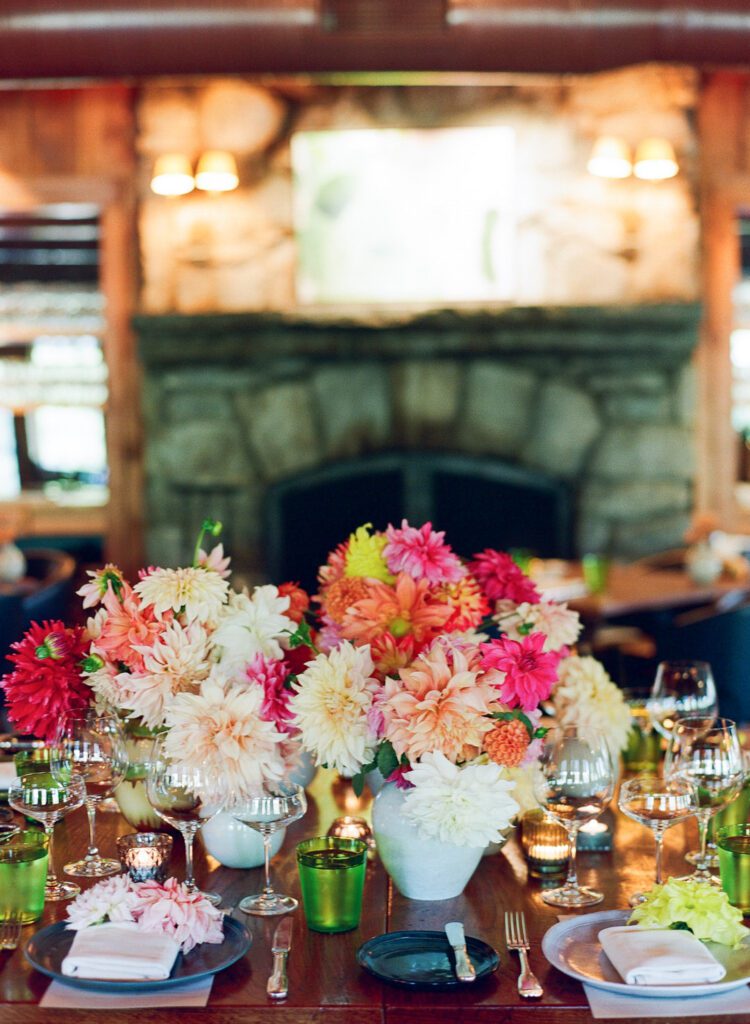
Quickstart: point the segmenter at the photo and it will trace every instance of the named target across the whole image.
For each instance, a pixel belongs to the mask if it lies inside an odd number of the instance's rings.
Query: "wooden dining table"
[[[246,925],[253,939],[247,955],[215,976],[207,1008],[107,1010],[106,1019],[113,1022],[138,1019],[139,1024],[175,1024],[186,1021],[221,1024],[469,1024],[579,1024],[593,1020],[582,985],[548,964],[540,950],[543,936],[563,912],[543,904],[541,882],[530,877],[518,838],[514,835],[501,852],[485,857],[462,895],[447,901],[423,902],[404,899],[393,886],[375,855],[368,867],[361,923],[354,931],[326,936],[307,929],[301,907],[294,914],[293,944],[289,958],[289,996],[281,1003],[266,996],[266,983],[272,968],[271,939],[280,918],[255,918],[233,911]],[[356,952],[363,942],[386,932],[410,929],[441,930],[447,921],[463,921],[467,935],[483,939],[500,953],[500,966],[494,974],[460,989],[445,991],[410,991],[380,981],[357,964]],[[579,854],[579,879],[604,891],[604,901],[594,910],[626,909],[628,896],[653,882],[655,845],[649,831],[612,810],[613,852]],[[280,890],[300,896],[294,848],[302,838],[325,833],[334,817],[345,814],[368,815],[368,796],[359,801],[348,782],[321,770],[310,788],[308,814],[289,829],[284,844],[272,863],[273,881]],[[102,1021],[103,1010],[42,1010],[38,1004],[50,980],[27,963],[20,946],[15,952],[0,952],[0,1021],[4,1024],[46,1024],[50,1021]],[[196,876],[200,885],[221,893],[226,908],[234,908],[243,896],[261,889],[263,869],[235,870],[220,866],[197,843]],[[530,962],[545,991],[541,999],[522,999],[517,992],[518,958],[505,949],[504,912],[524,910],[531,943]],[[87,837],[84,811],[79,809],[57,826],[54,860],[58,866],[84,851]],[[670,874],[685,873],[684,850],[695,845],[696,835],[692,821],[670,828],[665,839],[665,870]],[[115,837],[133,830],[119,814],[98,814],[99,847],[108,855],[115,853]],[[48,904],[40,921],[23,929],[22,946],[40,927],[65,918],[66,903]],[[177,839],[169,870],[182,878],[181,841]],[[634,1002],[633,1019],[648,1024],[648,999]],[[717,1016],[709,1019],[730,1024],[739,1018]]]

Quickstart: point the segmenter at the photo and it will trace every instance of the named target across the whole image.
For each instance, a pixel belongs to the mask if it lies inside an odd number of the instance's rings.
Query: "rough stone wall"
[[[268,85],[240,79],[208,79],[178,87],[154,82],[143,87],[138,111],[141,197],[140,236],[143,276],[142,307],[150,313],[273,310],[294,312],[296,251],[292,220],[291,134],[308,129],[506,125],[516,130],[518,171],[516,253],[518,305],[600,304],[695,301],[698,294],[698,220],[693,185],[696,141],[692,121],[696,87],[694,72],[680,68],[647,66],[582,77],[541,80],[505,87],[404,87],[326,86],[279,80]],[[241,188],[221,197],[198,193],[176,200],[155,197],[147,188],[154,157],[169,151],[183,151],[195,158],[208,147],[233,150],[240,162]],[[607,181],[589,176],[585,166],[594,139],[601,134],[621,135],[633,145],[648,135],[667,136],[675,145],[681,165],[680,176],[668,182]]]
[[[170,341],[170,318],[145,323],[141,346],[146,363],[146,409],[149,546],[152,558],[176,564],[189,553],[196,524],[208,513],[227,522],[227,543],[253,579],[262,574],[261,506],[267,485],[330,462],[388,449],[439,450],[490,456],[539,471],[569,484],[575,499],[576,547],[630,558],[679,544],[690,515],[694,469],[694,380],[688,357],[697,336],[697,308],[671,309],[661,323],[658,312],[649,314],[650,323],[625,323],[614,310],[608,319],[594,309],[558,316],[550,327],[541,311],[521,311],[513,324],[452,320],[449,327],[433,322],[387,332],[357,327],[333,336],[313,324],[290,343],[288,329],[278,323],[266,329],[265,342],[257,339],[257,322],[235,329],[236,346],[222,343],[225,325],[200,317],[178,327],[188,337],[212,339],[189,350],[179,336]],[[246,358],[236,357],[244,342]]]

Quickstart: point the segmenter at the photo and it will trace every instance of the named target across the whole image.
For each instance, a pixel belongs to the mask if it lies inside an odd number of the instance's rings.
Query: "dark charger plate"
[[[391,931],[367,941],[357,950],[357,959],[359,964],[381,980],[414,989],[437,989],[470,988],[473,983],[460,982],[455,975],[455,957],[444,931]],[[494,972],[499,964],[499,955],[491,946],[480,940],[467,935],[466,940],[468,954],[475,969],[477,980]]]
[[[126,981],[122,980],[90,979],[66,976],[62,972],[62,962],[70,949],[75,933],[66,928],[65,922],[59,922],[43,928],[29,939],[24,950],[25,957],[36,969],[71,986],[102,991],[138,991],[162,989],[186,983],[218,972],[229,966],[242,957],[250,947],[251,937],[244,925],[235,919],[224,916],[224,942],[220,944],[204,943],[195,947],[187,955],[179,954],[168,979],[147,981],[141,980]]]

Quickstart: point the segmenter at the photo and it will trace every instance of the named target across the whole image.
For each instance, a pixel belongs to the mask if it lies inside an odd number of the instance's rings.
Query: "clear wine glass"
[[[704,723],[696,724],[695,720],[680,721],[676,726],[665,762],[665,775],[688,779],[695,786],[700,843],[699,855],[694,861],[696,869],[691,878],[697,881],[719,884],[710,871],[711,857],[707,847],[707,833],[710,819],[739,795],[744,781],[744,767],[743,756],[736,724],[728,719],[719,718],[709,729]]]
[[[620,789],[618,804],[620,808],[628,817],[650,828],[654,835],[656,846],[656,860],[655,881],[657,885],[662,884],[662,850],[664,834],[668,828],[695,814],[697,809],[695,787],[690,780],[676,776],[664,778],[651,774],[643,774],[624,782]],[[637,893],[630,897],[631,907],[645,900],[643,894]]]
[[[50,767],[53,775],[64,782],[73,771],[84,779],[86,791],[85,802],[89,827],[89,847],[85,858],[65,865],[64,871],[72,876],[97,878],[120,872],[121,868],[119,860],[101,857],[97,848],[95,831],[97,806],[105,798],[110,796],[125,776],[128,764],[126,745],[119,719],[113,715],[99,715],[93,710],[84,715],[67,717],[60,729],[50,757]]]
[[[543,901],[553,906],[572,908],[588,906],[601,902],[604,894],[578,885],[576,868],[576,853],[577,835],[581,825],[597,817],[610,801],[614,792],[615,774],[611,757],[603,738],[584,737],[575,726],[554,728],[545,737],[541,761],[541,776],[536,795],[551,817],[567,830],[570,841],[570,855],[567,878],[564,886],[541,893]]]
[[[307,808],[307,803],[304,788],[286,781],[273,784],[268,784],[260,794],[232,807],[231,812],[239,821],[261,833],[264,847],[265,884],[261,893],[245,897],[239,904],[239,908],[246,913],[261,916],[272,916],[286,913],[297,908],[298,902],[295,898],[274,892],[270,879],[271,838],[274,832],[289,825],[303,816]]]
[[[83,779],[76,775],[70,776],[66,783],[59,782],[49,771],[24,775],[9,788],[8,801],[12,808],[42,824],[48,840],[48,868],[45,889],[45,900],[56,901],[68,899],[78,895],[81,890],[76,883],[59,880],[54,871],[53,838],[55,824],[70,812],[83,805],[85,798],[85,787]]]
[[[224,800],[220,790],[219,780],[214,773],[199,764],[187,764],[172,757],[165,748],[165,737],[155,740],[148,768],[147,793],[150,804],[161,818],[181,833],[185,844],[186,864],[185,885],[189,892],[200,893],[214,905],[221,903],[221,895],[211,892],[202,892],[195,883],[193,869],[193,844],[195,836],[204,823],[216,815],[222,808]]]
[[[659,664],[647,706],[653,725],[662,736],[670,740],[677,720],[690,718],[707,725],[712,724],[718,713],[718,700],[711,666],[706,661],[663,661]]]

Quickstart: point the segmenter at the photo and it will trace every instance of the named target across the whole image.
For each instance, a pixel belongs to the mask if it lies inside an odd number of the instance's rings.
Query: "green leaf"
[[[535,738],[536,733],[533,725],[531,721],[523,711],[519,709],[514,709],[506,712],[493,712],[488,716],[496,720],[505,721],[518,720],[523,723],[529,734],[530,739]],[[542,735],[546,735],[547,729],[543,729]]]
[[[294,633],[290,634],[289,644],[291,648],[296,648],[302,646],[307,646],[314,650],[316,650],[311,634],[309,624],[304,620],[302,620]]]
[[[285,680],[283,686],[284,689],[290,690],[294,689],[292,684],[297,682],[297,675],[294,673],[290,673]]]
[[[378,749],[376,760],[376,766],[386,780],[399,766],[399,760],[390,741],[385,740]]]
[[[518,633],[522,636],[528,636],[533,630],[535,626],[531,623],[522,623],[516,627]]]
[[[352,787],[356,796],[360,797],[363,793],[365,782],[365,774],[363,770],[351,777]]]

